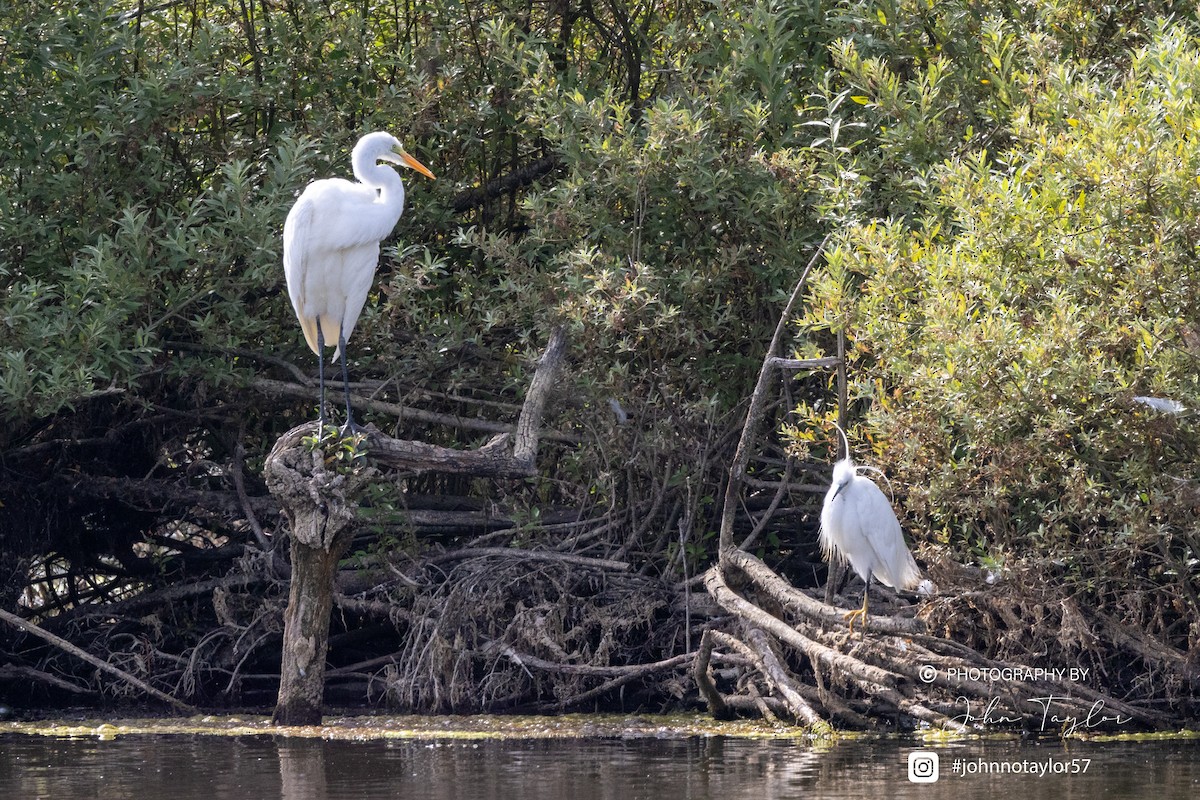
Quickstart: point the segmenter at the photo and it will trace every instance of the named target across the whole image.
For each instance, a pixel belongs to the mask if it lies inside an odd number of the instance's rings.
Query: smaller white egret
[[[399,174],[379,160],[411,168],[432,179],[433,173],[405,150],[394,136],[383,131],[364,135],[352,150],[352,170],[359,183],[337,178],[317,180],[307,186],[289,212],[283,230],[283,259],[288,293],[308,345],[319,358],[319,436],[324,435],[325,405],[324,366],[323,353],[326,345],[336,343],[335,362],[340,356],[346,397],[347,431],[356,432],[351,409],[345,349],[361,312],[374,277],[382,241],[392,232],[404,209],[405,189]]]
[[[1174,399],[1148,396],[1133,396],[1133,400],[1159,412],[1178,415],[1184,413],[1186,410],[1182,403]]]
[[[819,539],[823,555],[831,563],[848,563],[865,583],[862,608],[848,612],[845,616],[853,633],[854,618],[862,618],[864,633],[866,628],[869,586],[872,578],[896,589],[910,589],[917,585],[921,574],[904,540],[900,525],[889,500],[872,480],[857,473],[860,468],[851,460],[848,442],[844,432],[837,428],[846,447],[846,457],[834,464],[832,484],[826,495],[822,509]]]

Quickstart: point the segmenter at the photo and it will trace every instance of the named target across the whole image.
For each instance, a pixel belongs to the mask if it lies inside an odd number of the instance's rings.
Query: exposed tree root
[[[439,564],[430,558],[416,580],[421,586],[406,602],[410,610],[398,628],[400,649],[375,681],[392,707],[410,711],[466,712],[480,709],[541,711],[576,707],[606,696],[632,681],[643,681],[664,670],[673,678],[691,661],[692,654],[670,655],[670,640],[659,640],[658,630],[671,630],[671,605],[661,582],[629,572],[622,564],[594,560],[588,564],[577,558],[528,558],[528,552],[514,549],[505,554],[491,554]]]
[[[129,536],[9,564],[9,599],[42,628],[160,692],[207,708],[266,708],[279,697],[288,579],[306,568],[306,555],[284,564],[281,508],[309,505],[314,523],[299,535],[331,587],[328,661],[301,647],[307,675],[327,662],[324,684],[314,681],[308,704],[372,705],[414,713],[664,709],[705,705],[717,716],[754,715],[807,727],[997,729],[1055,733],[1181,725],[1195,718],[1200,678],[1193,631],[1177,621],[1169,638],[1136,597],[1088,605],[1051,565],[1012,560],[997,581],[956,563],[927,543],[918,552],[939,592],[914,598],[872,593],[865,634],[848,632],[843,615],[861,596],[840,597],[815,563],[815,536],[787,537],[812,528],[828,467],[788,459],[772,439],[755,446],[755,432],[791,405],[768,394],[780,369],[837,367],[835,361],[777,359],[782,323],[741,426],[735,410],[708,418],[634,419],[620,426],[593,415],[571,417],[535,470],[536,423],[550,383],[550,346],[522,405],[504,402],[505,422],[471,417],[459,401],[434,406],[415,426],[451,424],[463,431],[504,435],[475,450],[396,440],[375,431],[368,439],[368,460],[390,484],[384,500],[363,504],[375,517],[337,533],[329,526],[354,504],[355,483],[299,442],[313,427],[299,426],[280,440],[291,475],[276,501],[239,465],[208,464],[206,474],[177,479],[83,476],[64,486],[79,503],[121,504],[145,520],[132,547]],[[11,705],[97,702],[150,695],[125,677],[113,681],[62,647],[0,624],[0,698]],[[1089,678],[1070,680],[1034,669],[1089,668]],[[719,549],[707,537],[720,514]],[[425,437],[457,446],[464,436]],[[578,472],[578,457],[599,461]],[[770,564],[750,554],[762,546]]]
[[[742,654],[790,717],[812,727],[827,719],[861,728],[868,718],[878,724],[910,723],[961,732],[982,728],[1008,727],[1047,733],[1070,733],[1133,724],[1139,728],[1162,726],[1172,721],[1169,715],[1106,695],[1085,685],[1053,677],[1046,668],[988,658],[956,642],[913,630],[921,625],[921,619],[896,620],[909,631],[883,630],[885,617],[870,617],[867,634],[849,633],[841,620],[831,625],[830,612],[841,614],[779,580],[761,581],[770,570],[750,554],[738,551],[728,557],[725,568],[737,570],[748,584],[740,593],[732,590],[717,566],[706,574],[706,584],[719,604],[739,619],[739,634],[713,632],[705,637],[697,661],[697,681],[714,714],[723,715],[735,702],[719,693],[707,668],[715,649]],[[783,610],[782,617],[765,611],[767,607]],[[804,685],[815,684],[815,692],[802,692]]]
[[[719,561],[705,575],[705,586],[719,605],[739,622],[732,630],[706,632],[696,663],[696,682],[714,715],[727,715],[732,707],[752,707],[773,715],[781,706],[789,717],[817,730],[830,720],[852,725],[896,723],[965,732],[977,727],[1006,726],[1041,732],[1069,733],[1132,723],[1142,726],[1164,725],[1171,717],[1118,699],[1020,663],[986,657],[969,646],[928,633],[925,620],[916,615],[869,616],[857,636],[846,629],[842,611],[797,590],[757,558],[732,544],[732,524],[757,431],[768,407],[767,392],[773,370],[790,366],[790,361],[777,357],[786,325],[821,248],[817,249],[784,310],[764,359],[729,473],[720,532]],[[717,649],[743,657],[745,663],[733,697],[722,694],[709,669]],[[774,709],[761,703],[764,695],[776,698]],[[921,610],[924,615],[937,606],[927,603]]]

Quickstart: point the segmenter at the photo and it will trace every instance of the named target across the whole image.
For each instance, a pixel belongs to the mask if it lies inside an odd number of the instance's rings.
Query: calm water
[[[1120,797],[1169,800],[1200,797],[1200,744],[1187,742],[1034,744],[977,742],[931,748],[903,741],[845,742],[814,748],[796,742],[702,737],[674,739],[588,739],[460,742],[407,740],[352,742],[254,736],[130,735],[108,740],[0,734],[0,798],[63,800],[240,800],[278,797],[288,800],[407,798],[518,800],[682,799],[767,800],[774,798],[1012,798],[1020,800]],[[939,781],[921,784],[909,782],[909,753],[927,748],[939,756]],[[961,769],[1008,769],[1007,774],[954,774],[956,758]],[[915,769],[928,775],[932,763],[920,754]],[[1012,773],[1048,765],[1046,776]]]

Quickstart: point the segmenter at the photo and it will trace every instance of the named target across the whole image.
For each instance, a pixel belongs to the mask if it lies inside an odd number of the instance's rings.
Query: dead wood
[[[286,434],[268,457],[264,470],[268,488],[280,503],[289,522],[291,541],[291,578],[288,604],[284,620],[284,636],[279,698],[272,721],[284,725],[320,724],[326,655],[334,579],[338,562],[352,540],[355,508],[358,498],[376,473],[373,469],[359,467],[341,473],[326,466],[324,451],[295,446]]]
[[[366,457],[349,453],[340,440],[331,456],[321,446],[305,446],[304,439],[315,432],[311,423],[296,427],[280,437],[266,461],[264,472],[270,493],[279,501],[290,526],[292,571],[288,605],[285,613],[283,648],[279,695],[273,719],[277,724],[296,725],[317,724],[321,721],[329,627],[337,563],[352,541],[358,499],[383,468],[412,472],[434,471],[488,477],[524,477],[536,474],[536,457],[543,412],[565,356],[566,336],[562,328],[554,330],[536,369],[513,433],[500,435],[475,450],[460,450],[421,442],[393,439],[372,428],[365,437]]]
[[[741,651],[750,646],[757,654],[753,663],[795,718],[813,724],[786,687],[798,689],[799,673],[792,673],[762,657],[765,635],[807,658],[814,681],[825,674],[833,681],[818,692],[819,708],[830,717],[848,718],[843,708],[859,714],[870,707],[872,715],[901,713],[939,728],[964,732],[980,725],[1006,725],[1042,733],[1073,732],[1109,723],[1108,727],[1133,722],[1141,726],[1162,726],[1168,717],[1076,683],[1025,677],[1036,673],[1024,665],[990,659],[952,641],[925,634],[907,634],[872,630],[868,636],[848,635],[841,626],[831,627],[797,612],[804,604],[786,604],[792,614],[784,621],[731,590],[715,567],[706,575],[708,588],[719,603],[749,626],[743,635],[750,644],[732,645],[728,638],[713,637],[713,644]],[[958,677],[974,674],[991,676],[987,681]],[[721,698],[714,711],[731,706],[728,698]]]
[[[517,557],[532,561],[550,561],[614,571],[627,571],[630,567],[629,563],[608,559],[600,559],[546,550],[532,550],[512,548],[461,548],[430,557],[427,563],[438,564],[460,560],[491,557],[510,559]]]
[[[512,424],[493,420],[429,411],[398,403],[367,397],[352,393],[351,402],[354,409],[391,415],[404,422],[416,422],[450,427],[464,430],[495,434],[511,432],[513,428]],[[308,399],[313,397],[313,388],[305,383],[294,383],[256,376],[249,385],[263,394]]]
[[[1070,733],[1103,725],[1109,728],[1130,722],[1145,726],[1164,725],[1168,716],[1080,685],[1046,678],[1018,663],[987,657],[961,643],[929,634],[919,609],[909,606],[906,614],[871,615],[858,636],[847,632],[842,609],[832,606],[832,570],[825,603],[796,588],[759,559],[733,545],[733,525],[759,427],[773,402],[767,395],[776,369],[837,366],[844,415],[844,349],[839,338],[839,358],[798,361],[778,356],[784,332],[823,242],[794,288],[766,352],[726,482],[721,522],[718,563],[705,574],[705,585],[713,599],[738,622],[731,629],[706,631],[695,664],[695,682],[714,716],[727,716],[731,709],[753,708],[770,717],[783,709],[790,718],[818,731],[833,717],[860,726],[867,720],[884,725],[901,715],[913,722],[961,732],[982,726],[1000,724],[1040,732]],[[721,652],[738,655],[744,663],[736,695],[722,694],[710,669],[711,661]],[[1145,644],[1136,635],[1122,631],[1125,645],[1146,655]],[[784,488],[779,486],[766,515],[771,515]],[[758,526],[744,542],[753,542]]]
[[[810,273],[832,234],[827,234],[815,250],[800,278],[797,282],[782,312],[768,348],[754,388],[752,392],[744,423],[729,471],[729,478],[726,484],[719,531],[719,552],[723,559],[725,551],[734,549],[732,538],[733,524],[742,486],[758,429],[762,421],[768,400],[767,385],[775,373],[775,355],[782,344],[783,337]]]
[[[69,483],[62,479],[62,491],[78,497],[90,497],[98,499],[119,499],[130,507],[156,510],[168,507],[195,509],[196,517],[225,518],[240,516],[246,509],[259,516],[277,513],[278,507],[269,496],[248,497],[246,507],[236,491],[191,488],[176,480],[140,479],[89,474],[73,475]]]
[[[717,630],[710,628],[703,632],[694,667],[694,678],[701,697],[706,703],[711,714],[718,720],[732,719],[733,713],[729,703],[717,688],[710,668],[714,647],[720,638],[727,635]],[[736,647],[742,644],[729,636],[732,641],[737,642]]]
[[[513,456],[517,462],[528,461],[528,449],[537,439],[579,443],[579,436],[559,432],[529,428],[530,423],[540,422],[545,401],[551,390],[564,354],[566,341],[565,334],[560,329],[553,332],[527,395],[515,423],[437,412],[352,393],[351,404],[355,409],[394,416],[400,422],[418,422],[463,430],[494,434],[496,442],[502,434],[516,435]],[[405,442],[378,434],[379,441],[370,443],[380,450],[377,456],[403,463],[409,459],[418,464],[429,463],[428,469],[442,469],[456,463],[455,453],[470,453],[446,448],[433,448],[420,442]],[[304,383],[292,383],[256,376],[249,385],[265,394],[311,399],[314,388]],[[478,469],[486,470],[490,463],[485,459]],[[453,470],[462,473],[477,474],[466,470]],[[466,463],[471,463],[471,456],[466,456]],[[522,418],[526,426],[522,430]],[[482,470],[479,474],[491,474]]]
[[[244,475],[245,448],[239,441],[235,451],[235,456],[230,466],[230,472],[238,498],[248,523],[260,548],[265,552],[271,551],[271,545],[255,513],[245,486]]]
[[[475,207],[483,205],[489,201],[506,193],[512,192],[533,183],[556,168],[560,162],[557,156],[546,156],[529,162],[500,177],[487,182],[484,186],[466,190],[456,195],[451,201],[451,208],[460,213]]]
[[[265,581],[261,576],[250,573],[240,573],[222,577],[169,586],[153,591],[140,594],[128,599],[105,604],[83,604],[48,618],[42,622],[42,628],[49,630],[61,630],[90,617],[118,618],[150,612],[193,597],[209,595],[217,589],[239,588]]]
[[[742,654],[746,661],[766,678],[772,690],[781,701],[787,715],[815,729],[822,727],[825,723],[801,694],[792,675],[780,662],[768,638],[761,629],[750,627],[744,634],[744,641],[721,631],[711,631],[710,643]],[[753,697],[757,702],[760,698],[757,694]],[[728,705],[721,701],[727,710]],[[774,709],[772,714],[779,714]]]
[[[0,666],[0,680],[18,680],[44,684],[61,691],[77,696],[89,694],[89,690],[41,670],[30,667],[5,664]]]
[[[687,669],[693,663],[694,653],[685,653],[673,657],[650,663],[646,663],[617,668],[615,675],[599,685],[588,690],[552,703],[544,703],[534,708],[538,711],[543,712],[564,711],[569,708],[582,706],[608,696],[625,685],[657,672]]]
[[[1094,620],[1097,627],[1115,644],[1136,654],[1148,663],[1162,666],[1179,674],[1189,681],[1200,681],[1200,664],[1193,660],[1189,660],[1188,655],[1170,647],[1150,637],[1143,631],[1127,626],[1098,610],[1080,611],[1081,616]]]
[[[195,713],[195,708],[151,686],[140,679],[79,648],[62,638],[45,630],[33,623],[0,608],[0,619],[19,629],[31,634],[111,675],[145,693],[185,713]]]
[[[540,479],[485,482],[471,477],[533,475],[537,441],[552,438],[533,421],[553,382],[540,366],[523,407],[448,395],[420,402],[445,413],[422,416],[375,399],[394,381],[353,386],[355,404],[421,423],[500,435],[475,451],[433,446],[370,432],[357,462],[317,461],[303,440],[314,426],[300,426],[279,441],[294,458],[295,498],[332,518],[349,512],[346,534],[300,534],[311,550],[292,557],[302,573],[335,583],[330,606],[306,603],[310,630],[319,616],[329,620],[327,654],[317,658],[316,635],[287,646],[307,657],[305,674],[326,670],[306,699],[309,710],[322,700],[418,713],[689,707],[700,699],[715,715],[756,714],[821,730],[829,723],[857,728],[929,726],[957,730],[1003,726],[1050,733],[1088,725],[1094,709],[1147,728],[1168,724],[1198,680],[1193,657],[1138,627],[1135,616],[1105,616],[1031,575],[986,585],[979,570],[952,570],[927,542],[919,554],[942,594],[918,597],[873,591],[866,635],[849,636],[842,615],[861,595],[838,596],[833,578],[824,603],[805,536],[819,510],[829,466],[787,459],[775,436],[762,433],[791,407],[781,370],[830,368],[831,359],[797,361],[772,353],[758,382],[759,400],[701,421],[683,416],[661,424],[681,444],[675,450],[647,437],[646,408],[631,408],[627,425],[580,416],[587,446],[609,484],[569,485],[574,476],[542,466]],[[177,568],[168,575],[149,575],[150,559],[109,559],[78,578],[79,561],[60,555],[25,585],[41,626],[182,699],[228,706],[269,704],[280,686],[285,570],[278,571],[260,548],[281,546],[280,503],[239,471],[241,455],[232,447],[203,469],[166,480],[88,475],[57,480],[77,498],[125,503],[154,521],[141,540],[159,546]],[[113,686],[128,694],[126,681],[97,681],[94,667],[19,633],[11,666],[0,667],[0,681],[24,682],[40,696],[99,702]],[[399,512],[358,525],[353,474],[378,469]],[[1089,662],[1113,691],[1027,677],[1021,666]],[[706,572],[712,516],[733,511],[716,572]],[[723,484],[736,446],[743,469]],[[211,548],[191,544],[192,528],[203,528]],[[706,499],[724,491],[733,501],[713,510]],[[283,393],[312,397],[313,387],[288,384]]]
[[[634,573],[618,561],[578,558],[528,558],[529,550],[496,548],[468,559],[422,560],[415,575],[416,589],[396,588],[395,596],[404,598],[408,613],[398,626],[400,649],[375,678],[389,706],[405,712],[544,711],[591,702],[593,698],[611,697],[631,683],[669,685],[690,662],[690,654],[680,661],[669,637],[678,621],[670,589],[660,581]]]
[[[737,570],[751,580],[757,588],[773,602],[817,623],[830,626],[844,626],[844,610],[828,605],[797,590],[754,555],[743,550],[735,550],[726,555],[726,566]],[[912,617],[869,615],[867,619],[867,628],[872,631],[901,634],[925,633],[926,626],[923,620]]]

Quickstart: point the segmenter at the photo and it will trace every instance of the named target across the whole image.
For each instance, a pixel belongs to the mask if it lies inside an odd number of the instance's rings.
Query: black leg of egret
[[[863,604],[861,610],[861,633],[865,637],[868,619],[867,615],[868,611],[868,605],[869,589],[873,575],[869,574],[864,587],[863,598]]]
[[[340,355],[346,405],[346,421],[345,432],[352,434],[356,434],[361,430],[354,422],[351,404],[348,375],[346,344],[343,332],[341,325],[339,325],[339,351]]]
[[[325,346],[320,317],[318,316],[316,320],[317,332],[317,337],[319,388],[319,417],[318,440],[319,442],[324,434],[325,418],[325,391],[323,361],[324,346]]]

